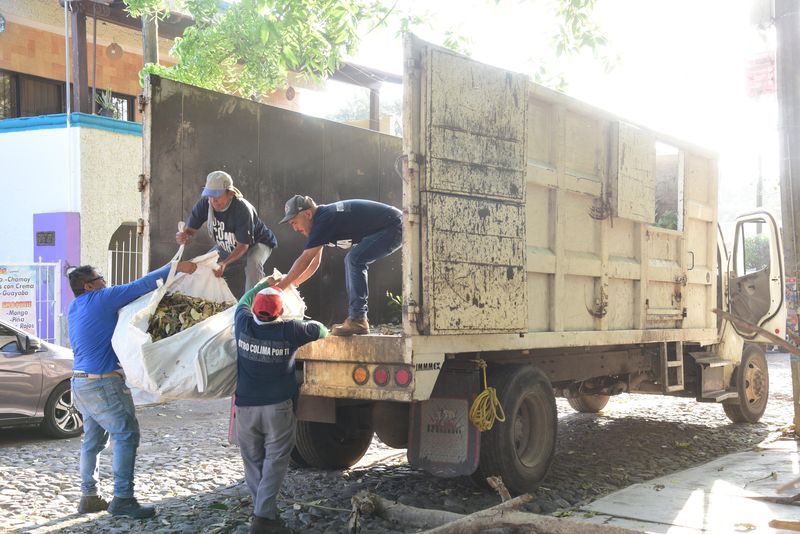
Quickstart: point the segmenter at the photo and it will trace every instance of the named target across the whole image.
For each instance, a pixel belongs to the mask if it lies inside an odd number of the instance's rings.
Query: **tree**
[[[745,237],[744,248],[745,273],[749,273],[764,269],[770,264],[770,256],[769,239],[763,234],[757,234],[757,235]]]
[[[175,42],[172,53],[179,61],[176,66],[148,65],[144,71],[213,90],[249,96],[264,94],[285,86],[291,71],[315,80],[333,73],[345,57],[356,49],[361,37],[378,27],[392,26],[400,33],[431,23],[431,11],[416,11],[403,0],[241,0],[233,4],[216,0],[124,0],[130,16],[163,16],[173,4],[193,17],[195,22]],[[558,56],[575,54],[588,48],[598,58],[607,42],[591,19],[596,0],[526,0],[530,2],[555,1],[557,15],[563,22],[554,36],[553,49]],[[443,32],[443,45],[461,53],[469,53],[469,39],[451,27]],[[560,87],[564,85],[563,75],[553,74],[553,69],[542,63],[534,77],[538,82]],[[503,0],[485,0],[499,5]]]

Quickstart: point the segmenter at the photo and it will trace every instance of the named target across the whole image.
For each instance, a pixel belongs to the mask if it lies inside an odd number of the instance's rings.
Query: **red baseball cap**
[[[281,291],[277,288],[273,287],[269,287],[257,293],[254,299],[252,309],[255,321],[259,324],[274,320],[276,317],[280,316],[283,310],[283,305]]]

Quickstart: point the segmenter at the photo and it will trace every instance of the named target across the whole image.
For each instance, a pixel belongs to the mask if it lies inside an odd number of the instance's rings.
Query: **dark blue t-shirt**
[[[325,205],[319,205],[315,213],[312,226],[305,249],[308,249],[342,240],[352,240],[353,245],[359,242],[366,236],[395,224],[400,224],[402,219],[402,212],[397,208],[375,201],[359,199],[351,199]]]
[[[235,336],[237,344],[237,371],[236,406],[258,406],[275,404],[294,397],[298,389],[295,377],[295,355],[298,348],[321,337],[319,323],[294,320],[285,322],[276,322],[259,325],[253,320],[253,316],[247,304],[239,304],[236,310],[235,319]]]
[[[233,251],[238,242],[249,245],[257,243],[262,243],[272,248],[277,247],[277,240],[274,234],[259,218],[254,207],[244,198],[234,197],[228,207],[223,211],[213,211],[214,222],[209,221],[212,238],[220,249],[229,254]],[[209,202],[208,197],[201,197],[194,206],[187,222],[187,226],[193,229],[199,229],[208,218],[209,212]]]

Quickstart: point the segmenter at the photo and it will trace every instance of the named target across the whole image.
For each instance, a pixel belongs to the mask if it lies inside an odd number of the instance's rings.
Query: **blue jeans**
[[[75,404],[84,417],[84,434],[80,457],[81,495],[86,496],[97,495],[98,469],[98,455],[108,446],[109,434],[113,439],[113,449],[112,468],[114,479],[114,497],[133,498],[135,458],[140,439],[139,425],[135,415],[134,405],[130,390],[126,387],[124,379],[114,377],[97,379],[81,378],[72,378],[72,392]]]
[[[368,311],[368,267],[376,260],[387,256],[399,249],[402,244],[402,223],[399,219],[397,223],[364,237],[361,242],[354,246],[345,257],[345,266],[346,286],[349,303],[349,318],[358,320],[366,319]]]

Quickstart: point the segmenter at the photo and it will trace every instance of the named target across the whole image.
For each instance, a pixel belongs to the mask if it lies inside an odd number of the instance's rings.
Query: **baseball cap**
[[[255,323],[262,324],[271,321],[280,316],[283,310],[283,303],[281,293],[279,289],[272,287],[268,287],[258,292],[255,296],[252,307]]]
[[[308,196],[298,195],[293,195],[285,204],[285,217],[278,223],[281,224],[287,222],[304,210],[316,207],[316,204],[312,198]]]
[[[232,177],[227,172],[218,170],[208,174],[205,187],[202,192],[201,196],[208,197],[218,197],[225,193],[226,190],[233,190],[233,184]]]

